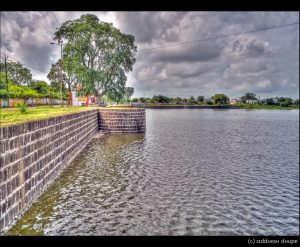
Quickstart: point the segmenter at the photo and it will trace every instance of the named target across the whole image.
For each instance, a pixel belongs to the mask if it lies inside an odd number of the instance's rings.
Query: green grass
[[[291,106],[287,107],[279,106],[263,105],[253,104],[236,104],[232,106],[237,106],[243,109],[275,109],[286,110],[295,109],[299,109],[299,106]]]
[[[85,106],[79,107],[70,107],[66,106],[62,107],[56,106],[40,106],[36,107],[28,107],[26,114],[21,114],[19,108],[10,108],[8,109],[4,108],[0,108],[0,127],[18,124],[29,121],[49,118],[55,116],[63,115],[72,113],[80,111],[96,109],[101,107],[90,107],[92,106],[86,107]],[[120,107],[117,106],[103,107],[105,109],[123,110],[135,108],[133,107],[127,107],[124,106]]]
[[[69,107],[65,106],[63,107],[51,106],[53,107],[47,106],[40,106],[36,107],[29,107],[27,108],[27,112],[25,114],[21,114],[18,108],[9,108],[11,109],[0,108],[0,127],[5,126],[17,124],[24,122],[35,120],[48,118],[50,117],[68,114],[80,111],[95,109],[97,108],[93,107]]]
[[[111,109],[121,109],[119,110],[125,109],[129,109],[136,108],[132,105],[123,104],[119,104],[117,105],[108,105],[104,108]]]
[[[103,109],[116,110],[121,110],[119,111],[126,110],[131,110],[137,108],[135,107],[124,107],[110,106],[111,107],[106,107]]]
[[[165,107],[174,106],[183,107],[187,106],[192,107],[207,106],[220,106],[218,105],[199,104],[193,104],[195,105],[189,104],[141,104],[141,106],[156,106]]]

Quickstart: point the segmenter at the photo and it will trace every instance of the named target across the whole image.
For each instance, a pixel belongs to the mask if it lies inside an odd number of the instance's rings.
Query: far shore
[[[239,104],[233,105],[192,105],[162,104],[142,104],[136,107],[148,108],[153,109],[195,109],[193,108],[202,109],[261,109],[280,110],[284,110],[299,109],[299,106],[291,106],[287,107],[279,106],[261,105],[253,104],[243,104],[237,105]]]

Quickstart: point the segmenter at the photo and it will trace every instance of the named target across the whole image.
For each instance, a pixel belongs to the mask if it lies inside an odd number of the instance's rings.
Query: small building
[[[81,96],[78,95],[78,91],[82,88],[78,85],[73,89],[72,90],[70,96],[70,105],[73,106],[85,106],[86,104],[91,105],[96,105],[98,102],[97,97],[95,95]]]
[[[241,97],[236,97],[238,98],[234,98],[230,100],[230,104],[240,104],[241,102]]]
[[[251,100],[250,99],[246,100],[246,103],[249,104],[256,104],[257,102],[257,100]]]
[[[237,104],[237,100],[235,99],[230,99],[230,104]]]

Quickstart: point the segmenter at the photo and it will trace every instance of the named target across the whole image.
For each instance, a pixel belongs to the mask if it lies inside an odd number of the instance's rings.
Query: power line
[[[58,24],[59,25],[60,25],[60,21],[59,23],[58,19],[53,11],[51,11],[51,12],[55,18],[55,19]]]
[[[35,72],[42,74],[47,74],[47,72],[44,72],[30,65],[28,65],[24,63],[23,62],[11,57],[12,56],[6,56],[10,58],[10,60],[14,61],[15,62],[19,62],[24,66],[32,69],[36,71]]]
[[[299,24],[299,22],[294,22],[296,23],[292,23],[278,26],[268,27],[260,29],[252,30],[249,31],[232,34],[227,35],[223,35],[207,38],[198,40],[183,42],[175,44],[171,44],[169,45],[156,47],[139,50],[138,52],[148,51],[158,49],[160,49],[173,46],[183,45],[195,43],[203,41],[211,40],[215,39],[226,38],[228,37],[240,35],[250,33],[261,31],[263,31],[273,29],[280,28],[293,25]]]
[[[41,74],[47,74],[47,72],[44,72],[30,65],[28,65],[20,61],[13,59],[11,60],[14,60],[15,62],[19,62],[24,66],[30,68]]]

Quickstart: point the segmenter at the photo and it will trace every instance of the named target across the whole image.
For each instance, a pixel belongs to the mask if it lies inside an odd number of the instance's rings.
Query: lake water
[[[9,235],[43,234],[48,235],[299,235],[299,110],[190,109],[146,109],[146,134],[113,134],[92,140],[74,161],[65,169],[61,175],[46,191],[9,233]]]

